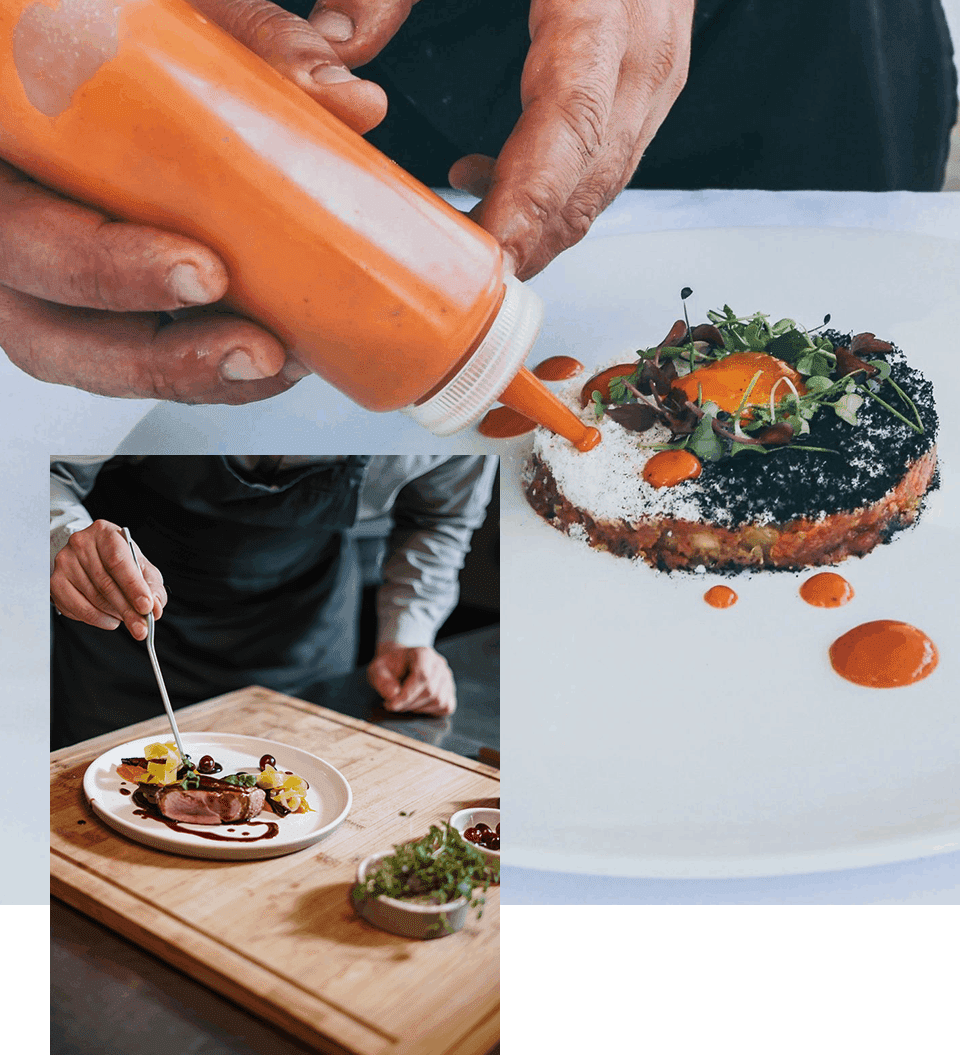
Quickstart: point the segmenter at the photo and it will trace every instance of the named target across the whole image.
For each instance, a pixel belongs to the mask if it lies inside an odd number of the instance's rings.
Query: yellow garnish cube
[[[291,775],[286,778],[283,783],[283,787],[286,791],[295,793],[299,795],[304,795],[308,789],[307,782],[302,778],[296,775]]]
[[[147,759],[154,759],[173,758],[179,766],[180,758],[175,742],[162,743],[158,742],[146,746],[144,750],[144,757]]]
[[[261,788],[267,790],[272,790],[284,787],[284,775],[278,771],[275,767],[266,766],[257,779],[257,785]]]

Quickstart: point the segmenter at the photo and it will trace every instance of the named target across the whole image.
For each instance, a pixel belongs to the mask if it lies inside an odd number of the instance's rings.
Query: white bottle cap
[[[438,392],[423,403],[403,408],[403,412],[435,435],[448,436],[468,426],[480,417],[506,388],[520,369],[538,336],[543,317],[543,303],[536,293],[513,276],[505,276],[505,296],[489,330],[472,356],[454,377]]]

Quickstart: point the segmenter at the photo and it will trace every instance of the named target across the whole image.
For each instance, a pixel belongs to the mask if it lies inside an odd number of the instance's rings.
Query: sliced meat
[[[236,786],[202,777],[201,788],[185,788],[178,784],[163,787],[157,792],[156,805],[164,816],[184,823],[213,824],[240,822],[256,817],[264,807],[265,793],[261,788]]]

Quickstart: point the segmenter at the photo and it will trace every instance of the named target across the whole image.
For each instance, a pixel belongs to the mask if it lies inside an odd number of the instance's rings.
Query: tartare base
[[[530,505],[546,522],[569,535],[582,538],[594,548],[623,558],[638,559],[664,571],[737,571],[751,569],[802,570],[810,567],[837,564],[852,556],[863,556],[915,521],[924,495],[934,478],[937,462],[936,445],[912,462],[896,486],[876,502],[858,509],[836,512],[817,519],[798,518],[784,523],[750,523],[734,527],[667,517],[612,521],[595,518],[569,501],[559,489],[549,466],[534,452],[526,476],[524,490]]]

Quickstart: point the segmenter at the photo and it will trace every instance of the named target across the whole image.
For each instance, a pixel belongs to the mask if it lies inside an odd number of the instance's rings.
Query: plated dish
[[[222,768],[220,772],[202,777],[196,790],[169,781],[158,794],[169,801],[159,805],[153,793],[145,803],[136,781],[144,769],[130,762],[151,753],[157,737],[143,738],[111,749],[92,762],[84,774],[83,791],[94,813],[118,832],[156,849],[197,857],[223,859],[254,859],[279,856],[304,849],[330,833],[347,817],[352,801],[351,787],[341,773],[328,763],[303,750],[267,740],[227,733],[188,733],[182,735],[185,751],[195,761],[210,755]],[[252,776],[233,785],[220,779],[247,771]],[[302,782],[283,790],[283,783],[295,777]],[[266,757],[273,758],[277,766],[262,765]],[[265,790],[255,786],[263,782],[276,786]],[[172,757],[174,778],[178,759]],[[153,769],[162,768],[162,762],[154,761]]]
[[[653,328],[651,342],[662,336],[663,303],[673,303],[679,287],[690,284],[702,304],[741,304],[818,322],[828,310],[854,332],[868,328],[900,345],[941,394],[940,489],[931,493],[919,522],[862,558],[839,566],[854,595],[839,607],[817,607],[798,593],[809,573],[744,571],[734,581],[708,572],[672,576],[590,548],[548,526],[527,504],[520,478],[533,448],[529,437],[503,446],[502,532],[504,745],[512,778],[510,864],[571,872],[677,878],[775,875],[854,867],[960,850],[960,716],[955,705],[957,631],[953,569],[960,540],[960,504],[955,474],[960,448],[949,402],[960,376],[947,339],[960,282],[960,248],[952,243],[873,232],[763,230],[759,229],[597,239],[572,250],[537,282],[549,309],[538,356],[568,355],[592,366],[631,353]],[[830,661],[830,646],[857,624],[899,619],[922,628],[940,648],[940,666],[924,681],[902,688],[870,689],[839,678]],[[702,603],[712,586],[736,587],[736,604],[725,608]]]
[[[767,568],[796,569],[863,555],[913,521],[935,474],[938,419],[931,385],[898,348],[868,332],[845,334],[820,326],[811,330],[789,318],[775,321],[759,311],[739,317],[726,305],[696,327],[678,319],[661,343],[639,349],[629,361],[584,373],[562,387],[560,398],[584,420],[599,428],[604,441],[584,454],[543,428],[537,428],[525,488],[532,506],[547,522],[592,546],[666,570]]]

